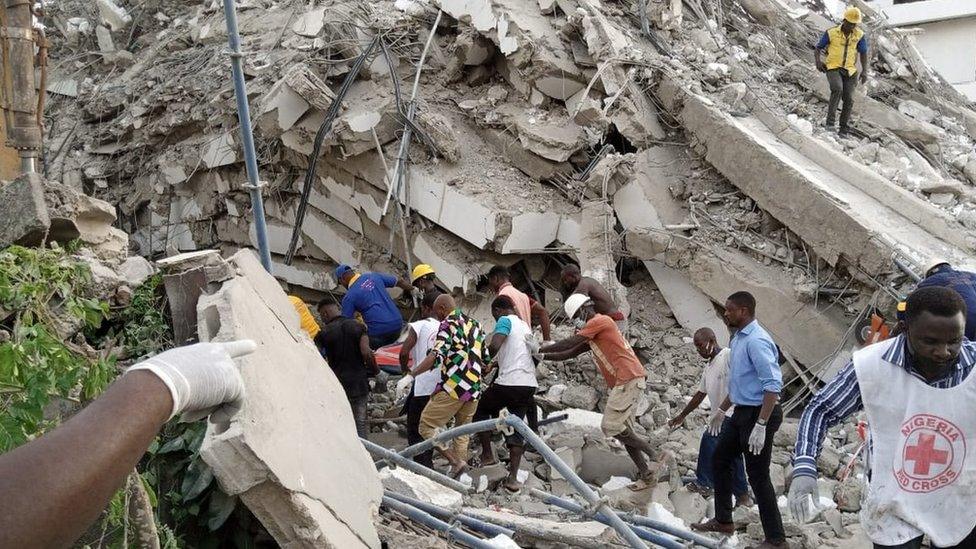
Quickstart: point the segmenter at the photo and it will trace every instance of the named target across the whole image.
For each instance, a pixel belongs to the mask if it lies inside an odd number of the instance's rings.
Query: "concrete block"
[[[418,262],[429,264],[435,270],[438,280],[449,290],[459,289],[463,293],[474,292],[478,279],[492,267],[497,264],[508,265],[514,260],[481,251],[442,229],[434,229],[417,234],[413,242],[412,251]]]
[[[340,384],[309,340],[301,334],[298,317],[275,278],[264,271],[253,252],[241,251],[227,261],[236,275],[207,296],[202,296],[197,305],[201,341],[224,341],[249,337],[258,343],[257,352],[237,360],[246,388],[244,407],[227,423],[209,423],[200,454],[212,469],[223,490],[241,498],[282,547],[380,547],[380,542],[374,524],[383,489],[370,457],[358,440],[350,408]]]
[[[578,435],[588,439],[591,438],[603,438],[601,428],[602,414],[592,411],[572,408],[568,408],[558,413],[567,415],[567,419],[545,426],[542,428],[547,437],[560,436],[567,436],[562,434],[565,433],[574,436]],[[570,445],[563,442],[559,445],[567,446]]]
[[[322,292],[326,292],[336,289],[337,283],[332,275],[335,265],[318,263],[304,260],[296,259],[289,265],[284,264],[284,258],[272,255],[272,261],[274,276],[278,279],[295,286]]]
[[[273,220],[266,220],[266,232],[269,249],[273,254],[285,255],[288,250],[293,230],[294,225]],[[256,249],[258,248],[256,227],[254,223],[250,222],[248,226],[248,234],[252,248]],[[303,243],[300,235],[297,248],[301,247]]]
[[[106,25],[113,31],[118,31],[123,29],[132,21],[131,17],[125,9],[112,0],[95,0],[102,23]]]
[[[508,512],[466,507],[462,511],[467,515],[516,530],[516,541],[522,546],[537,547],[540,542],[544,546],[551,546],[553,541],[572,547],[588,548],[605,547],[609,544],[617,544],[619,539],[613,528],[594,521],[574,522],[561,522],[530,517]]]
[[[302,228],[302,232],[308,241],[318,246],[329,255],[331,259],[337,263],[355,265],[359,260],[361,246],[356,237],[351,231],[325,215],[309,209],[306,215]]]
[[[42,243],[51,224],[51,219],[45,202],[43,178],[38,174],[24,174],[0,187],[0,204],[4,204],[5,214],[0,219],[0,249],[13,244],[19,244],[27,246],[35,246]]]
[[[378,474],[384,489],[406,496],[455,511],[459,511],[463,504],[462,494],[417,474],[400,467],[394,469],[384,468]]]
[[[130,287],[135,287],[139,286],[148,278],[154,274],[155,270],[150,262],[141,256],[131,256],[124,261],[117,269],[119,273]]]
[[[504,130],[485,128],[480,131],[485,141],[493,147],[508,163],[521,171],[536,181],[540,181],[552,178],[558,174],[569,175],[574,171],[572,165],[567,162],[555,162],[528,151],[514,138]]]
[[[237,151],[237,147],[233,136],[230,132],[226,132],[217,136],[213,136],[207,139],[207,143],[201,154],[201,160],[204,166],[211,169],[236,163],[238,160]]]
[[[587,442],[582,451],[582,458],[580,476],[584,481],[594,484],[601,485],[607,481],[613,476],[619,476],[631,478],[636,478],[637,470],[636,466],[626,453],[618,453],[606,447],[604,442]]]

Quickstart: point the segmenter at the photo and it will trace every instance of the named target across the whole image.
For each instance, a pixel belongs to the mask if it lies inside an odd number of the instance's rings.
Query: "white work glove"
[[[531,333],[527,333],[524,337],[525,344],[530,354],[534,356],[538,354],[541,346],[538,340],[535,335]]]
[[[408,373],[401,378],[397,383],[395,389],[395,401],[401,401],[407,397],[413,384],[414,379],[412,375]]]
[[[217,343],[201,343],[170,349],[132,366],[125,373],[146,369],[156,375],[169,389],[173,402],[170,419],[183,412],[183,421],[194,421],[213,413],[215,421],[228,421],[240,408],[244,394],[244,383],[234,359],[251,353],[258,347],[252,339]]]
[[[724,411],[717,407],[710,418],[708,428],[708,433],[712,436],[717,436],[720,434],[722,426],[726,416]]]
[[[820,512],[819,499],[820,501],[817,479],[813,477],[804,475],[800,475],[792,478],[788,496],[788,503],[791,513],[796,521],[801,525],[807,523]]]
[[[766,426],[756,423],[750,435],[748,442],[748,448],[751,454],[757,455],[760,454],[764,446],[766,438]]]

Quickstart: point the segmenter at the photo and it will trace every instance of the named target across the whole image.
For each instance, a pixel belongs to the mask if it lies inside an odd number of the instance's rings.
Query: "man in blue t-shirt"
[[[358,273],[350,266],[344,264],[338,266],[335,272],[336,280],[348,290],[342,300],[341,309],[342,316],[353,319],[356,313],[360,314],[366,326],[370,346],[373,350],[396,342],[402,330],[403,322],[401,313],[386,290],[387,288],[398,287],[409,293],[414,289],[407,280],[389,274],[368,272]]]

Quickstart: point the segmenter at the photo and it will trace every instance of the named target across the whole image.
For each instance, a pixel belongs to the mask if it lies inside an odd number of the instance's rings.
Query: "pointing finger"
[[[217,343],[233,358],[235,358],[247,355],[255,351],[258,345],[253,340],[245,339],[246,340],[241,340]]]

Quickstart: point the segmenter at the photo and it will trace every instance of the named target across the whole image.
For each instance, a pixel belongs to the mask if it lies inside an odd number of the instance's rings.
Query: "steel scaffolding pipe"
[[[461,529],[445,522],[420,509],[388,496],[383,496],[382,505],[435,530],[446,533],[450,537],[475,549],[492,549],[496,546]]]
[[[685,540],[710,549],[724,549],[722,543],[718,541],[696,533],[669,525],[649,518],[627,513],[617,512],[619,517],[628,522]],[[531,493],[545,502],[573,512],[584,513],[585,509],[574,501],[554,495],[538,489],[532,489]],[[675,546],[673,541],[667,540],[673,544],[668,546]],[[660,543],[645,537],[649,541]],[[676,547],[682,547],[679,543]]]
[[[461,436],[467,436],[482,432],[495,430],[500,428],[502,424],[501,419],[495,418],[467,424],[443,431],[424,441],[409,447],[399,452],[399,456],[406,458],[411,458],[429,450],[438,445],[445,444],[450,441]]]
[[[361,438],[361,442],[368,451],[394,463],[394,464],[463,494],[474,492],[474,489],[458,481],[413,461],[412,459],[404,457],[390,450],[369,441],[365,439]]]
[[[545,503],[559,507],[565,510],[587,516],[587,509],[576,502],[571,500],[553,495],[538,489],[532,489],[531,493],[539,498]],[[642,528],[634,528],[640,538],[667,549],[684,549],[685,545],[671,539]],[[604,524],[609,524],[608,518],[603,512],[593,515],[593,519]]]
[[[630,525],[624,522],[606,502],[576,474],[575,470],[567,465],[536,433],[531,430],[525,422],[515,415],[503,413],[499,419],[512,428],[541,455],[552,468],[556,469],[587,502],[596,507],[606,515],[608,522],[630,546],[636,549],[644,549],[648,546],[643,542]]]
[[[434,516],[439,519],[450,522],[457,522],[471,529],[490,536],[505,535],[509,537],[514,537],[515,531],[504,527],[493,524],[426,502],[387,490],[385,490],[385,496],[392,498],[417,508]]]
[[[229,46],[228,53],[231,60],[232,75],[233,81],[248,183],[245,187],[249,191],[252,205],[256,236],[261,262],[267,272],[272,273],[273,269],[268,241],[264,205],[259,176],[247,95],[243,71],[243,56],[238,28],[235,0],[223,0]]]

